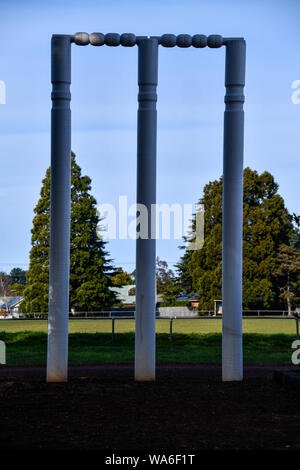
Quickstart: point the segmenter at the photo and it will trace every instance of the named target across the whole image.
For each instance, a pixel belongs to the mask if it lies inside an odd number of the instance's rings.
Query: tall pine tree
[[[284,308],[283,300],[280,296],[281,288],[280,279],[275,274],[278,264],[278,255],[279,247],[283,244],[288,245],[295,236],[295,230],[292,222],[293,218],[286,209],[282,198],[278,193],[278,185],[271,174],[267,172],[260,174],[247,167],[244,171],[243,215],[243,300],[244,308],[259,309]],[[192,280],[192,287],[200,296],[199,309],[203,310],[212,309],[214,299],[222,299],[222,177],[218,180],[208,183],[204,188],[203,196],[199,202],[204,205],[205,213],[205,239],[202,249],[195,251],[186,251],[177,266],[184,284],[188,278]]]
[[[286,301],[288,309],[288,315],[292,315],[292,305],[296,306],[298,301],[300,300],[300,250],[299,250],[293,246],[281,245],[278,253],[277,260],[279,264],[277,271],[274,273],[281,279],[282,283],[281,292],[280,296]]]
[[[91,186],[91,179],[87,176],[82,176],[80,168],[75,160],[75,156],[72,152],[71,161],[71,222],[70,253],[70,308],[79,311],[93,311],[109,309],[115,300],[115,296],[109,288],[112,284],[107,272],[112,269],[105,248],[105,242],[98,237],[97,230],[100,220],[96,207],[96,199],[90,194]],[[49,258],[50,218],[50,168],[48,168],[42,183],[40,198],[34,210],[35,214],[32,231],[32,246],[30,254],[30,265],[27,275],[27,281],[22,308],[23,312],[48,312]]]

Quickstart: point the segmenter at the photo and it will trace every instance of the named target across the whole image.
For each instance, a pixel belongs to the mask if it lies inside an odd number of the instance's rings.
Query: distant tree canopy
[[[298,220],[296,215],[291,215],[285,207],[283,199],[278,193],[278,185],[271,174],[265,170],[261,175],[247,167],[244,171],[243,209],[243,305],[245,309],[266,309],[285,308],[282,289],[286,283],[283,275],[278,275],[281,261],[278,255],[281,246],[289,247],[293,244],[295,250],[299,249],[299,230],[292,223]],[[222,177],[221,179],[208,183],[204,188],[203,195],[199,202],[204,205],[205,238],[203,247],[196,251],[186,251],[177,266],[180,280],[187,291],[195,291],[200,295],[199,310],[213,309],[213,300],[222,298]],[[299,288],[299,278],[293,285],[294,290]],[[291,302],[297,298],[296,292],[291,298]],[[195,217],[192,224],[195,228]]]
[[[157,294],[163,294],[167,288],[171,286],[173,283],[174,279],[174,275],[173,270],[169,269],[168,264],[166,261],[162,260],[158,257],[156,259],[156,284]]]
[[[25,285],[23,284],[17,283],[13,283],[11,286],[11,295],[16,296],[22,296],[24,295]]]
[[[0,272],[0,296],[2,297],[11,296],[12,294],[11,290],[12,288],[12,279],[9,275],[4,272]]]
[[[9,274],[4,272],[0,272],[0,296],[9,297],[19,296],[23,295],[25,287],[26,279],[26,272],[20,268],[13,268]]]
[[[9,274],[12,279],[12,282],[15,283],[25,285],[26,283],[26,271],[23,270],[23,269],[16,267],[18,268],[13,268],[10,272],[10,274]]]
[[[71,161],[71,211],[70,264],[70,307],[78,311],[82,310],[95,311],[109,308],[115,300],[115,295],[109,288],[112,284],[107,272],[112,269],[105,248],[105,242],[97,235],[97,229],[100,219],[97,211],[95,198],[90,194],[91,186],[91,179],[87,176],[82,176],[80,168],[75,160],[75,156],[72,152]],[[42,183],[40,198],[34,210],[35,214],[32,231],[32,246],[30,254],[30,265],[27,275],[27,281],[22,308],[23,312],[48,312],[49,254],[50,222],[50,168],[48,168]]]
[[[295,305],[300,299],[300,250],[298,250],[293,246],[281,245],[277,256],[278,266],[277,270],[275,271],[275,275],[279,276],[281,286],[280,291],[280,297],[286,301],[288,308],[288,314],[291,315],[292,305],[293,303]]]
[[[117,268],[115,272],[112,277],[112,282],[114,286],[132,285],[134,282],[133,274],[130,274],[125,271],[121,268]]]

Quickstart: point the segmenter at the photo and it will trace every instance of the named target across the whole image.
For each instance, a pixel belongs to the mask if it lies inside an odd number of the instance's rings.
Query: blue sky
[[[300,78],[299,55],[300,46],[299,1],[280,0],[172,1],[165,0],[119,1],[11,1],[1,0],[0,33],[0,80],[5,81],[7,89],[6,104],[0,106],[0,149],[1,161],[0,184],[1,221],[0,230],[0,270],[8,271],[15,266],[28,267],[33,209],[39,197],[41,182],[50,161],[50,42],[52,33],[99,32],[133,32],[138,35],[160,35],[165,33],[216,34],[245,37],[247,44],[245,123],[245,165],[260,172],[269,171],[274,175],[289,211],[299,213],[300,202],[299,179],[300,162],[299,155],[300,105],[291,103],[292,82]],[[197,202],[206,183],[220,177],[222,173],[222,162],[224,94],[224,49],[159,49],[158,120],[158,202],[188,204]],[[99,203],[117,203],[119,195],[127,195],[130,204],[135,202],[136,180],[137,48],[79,47],[72,45],[72,148],[83,171],[92,178],[92,192]],[[115,264],[133,271],[135,260],[135,242],[131,240],[110,241],[108,247]],[[173,265],[181,255],[180,240],[158,240],[156,254]]]

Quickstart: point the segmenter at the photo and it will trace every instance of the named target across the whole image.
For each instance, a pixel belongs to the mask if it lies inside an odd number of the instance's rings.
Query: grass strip
[[[70,333],[69,338],[69,365],[76,365],[110,363],[132,363],[134,359],[134,332],[115,334],[114,343],[110,333]],[[174,333],[172,342],[170,342],[168,333],[157,333],[156,338],[157,359],[158,363],[176,362],[185,363],[215,363],[221,361],[222,351],[222,337],[220,333],[195,334]],[[246,333],[243,340],[244,348],[244,362],[260,364],[291,364],[291,355],[293,351],[291,345],[295,337],[287,334],[268,334]],[[11,333],[0,331],[0,339],[6,343],[7,365],[30,366],[46,365],[47,333],[26,331]]]

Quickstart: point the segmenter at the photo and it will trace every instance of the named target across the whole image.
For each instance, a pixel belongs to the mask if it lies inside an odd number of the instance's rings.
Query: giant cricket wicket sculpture
[[[115,47],[121,45],[125,47],[138,46],[138,68],[139,102],[137,132],[137,204],[143,204],[148,210],[148,238],[136,238],[136,319],[135,342],[135,381],[155,381],[155,238],[151,238],[151,205],[156,203],[156,138],[157,132],[156,91],[158,76],[158,46],[171,47],[219,48],[224,45],[226,50],[225,84],[226,88],[224,126],[223,185],[223,237],[222,296],[223,300],[222,337],[222,381],[240,381],[243,377],[242,352],[242,226],[243,204],[243,150],[244,116],[243,110],[245,77],[245,42],[243,38],[224,38],[218,35],[205,36],[197,34],[193,36],[165,34],[160,37],[147,37],[128,34],[77,33],[73,35],[53,35],[52,40],[52,75],[51,154],[50,264],[48,331],[47,382],[67,382],[68,362],[69,269],[70,237],[71,113],[70,109],[71,57],[71,44]]]

